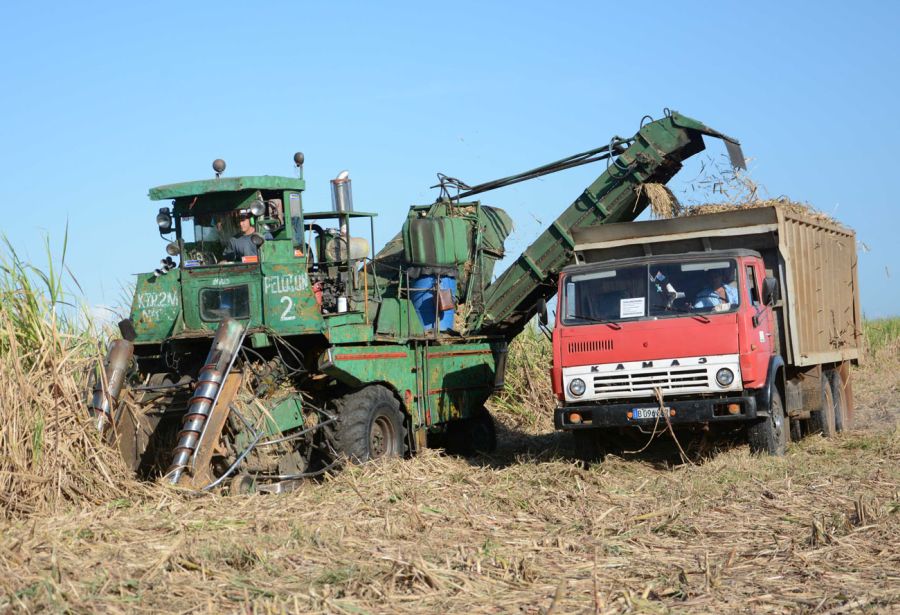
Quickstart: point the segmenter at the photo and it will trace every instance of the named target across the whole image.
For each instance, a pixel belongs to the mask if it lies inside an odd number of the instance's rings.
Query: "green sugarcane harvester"
[[[225,161],[214,162],[215,178],[152,188],[150,199],[170,202],[156,216],[161,235],[172,239],[159,269],[138,276],[130,317],[119,324],[122,338],[113,341],[97,374],[88,406],[100,430],[140,476],[207,490],[229,481],[231,487],[281,491],[305,477],[323,473],[344,459],[360,462],[379,457],[412,454],[431,444],[463,451],[489,451],[495,444],[494,424],[483,404],[503,383],[507,345],[555,293],[557,272],[573,260],[572,229],[635,219],[649,204],[642,183],[666,183],[689,157],[705,149],[702,135],[723,138],[734,165],[744,166],[738,142],[674,111],[661,119],[646,122],[632,139],[613,138],[607,145],[513,176],[472,187],[440,174],[440,197],[430,205],[412,206],[401,231],[376,255],[361,234],[374,235],[373,213],[354,211],[348,174],[332,179],[332,211],[303,211],[302,153],[294,156],[300,177],[253,176],[223,177]],[[478,193],[602,159],[607,168],[497,279],[491,278],[513,224],[506,212],[470,199]]]

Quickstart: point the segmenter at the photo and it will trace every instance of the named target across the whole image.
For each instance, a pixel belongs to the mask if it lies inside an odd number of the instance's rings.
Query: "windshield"
[[[735,262],[731,258],[705,261],[660,261],[574,274],[565,279],[562,302],[563,308],[562,319],[564,324],[586,324],[592,322],[613,322],[672,316],[726,312],[736,309],[739,303]]]
[[[254,219],[244,212],[228,211],[219,213],[205,214],[181,218],[181,230],[184,247],[182,254],[182,262],[185,267],[205,266],[228,263],[255,262],[258,252],[249,235],[255,231]]]

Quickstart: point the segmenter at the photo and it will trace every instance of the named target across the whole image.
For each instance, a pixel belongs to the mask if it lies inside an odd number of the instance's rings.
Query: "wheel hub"
[[[378,458],[393,453],[394,443],[395,442],[393,425],[387,416],[377,416],[373,422],[370,437],[370,453],[372,458]]]

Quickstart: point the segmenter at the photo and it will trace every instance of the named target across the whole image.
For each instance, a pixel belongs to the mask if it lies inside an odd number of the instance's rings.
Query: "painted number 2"
[[[288,296],[282,296],[280,302],[283,304],[287,304],[281,316],[281,321],[288,321],[296,319],[296,315],[292,313],[293,307],[293,300]]]

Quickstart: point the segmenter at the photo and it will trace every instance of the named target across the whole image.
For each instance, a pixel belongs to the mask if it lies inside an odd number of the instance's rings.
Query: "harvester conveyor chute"
[[[558,271],[572,260],[574,244],[571,231],[576,228],[585,228],[608,223],[634,221],[649,204],[649,197],[639,188],[646,183],[666,183],[681,169],[683,161],[706,148],[701,135],[724,139],[733,166],[745,168],[739,142],[677,112],[671,112],[661,119],[644,124],[632,140],[615,140],[605,150],[611,155],[625,142],[629,145],[583,193],[485,290],[484,311],[470,314],[469,329],[484,334],[499,334],[511,339],[522,330],[535,313],[539,299],[547,299],[555,294]],[[553,164],[531,171],[478,186],[480,192],[573,166],[569,164],[550,170]],[[602,159],[609,159],[599,150],[591,150]]]

